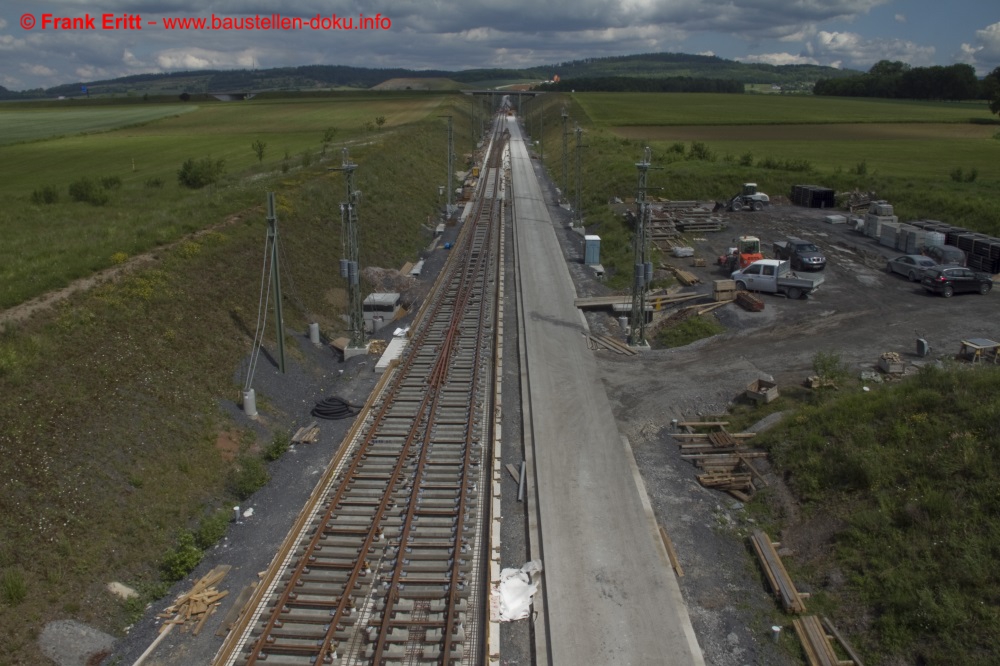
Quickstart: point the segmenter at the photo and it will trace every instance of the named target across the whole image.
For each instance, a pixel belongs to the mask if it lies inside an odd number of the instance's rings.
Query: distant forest
[[[953,101],[992,98],[994,85],[988,77],[980,82],[973,67],[966,64],[957,64],[949,66],[913,67],[901,62],[884,60],[875,64],[868,73],[848,78],[818,79],[814,87],[815,95],[900,99]]]
[[[624,76],[616,77],[593,77],[562,79],[555,83],[535,87],[535,88],[560,92],[653,92],[744,93],[744,85],[741,81],[720,79],[685,77],[647,78]]]
[[[368,68],[337,65],[317,65],[249,70],[204,70],[131,75],[114,79],[63,84],[45,89],[14,91],[0,87],[0,99],[40,99],[48,97],[174,95],[184,92],[191,94],[238,91],[301,91],[345,88],[368,89],[392,78],[426,78],[449,79],[464,87],[494,87],[508,83],[548,81],[557,76],[565,83],[573,82],[568,89],[590,89],[587,80],[606,80],[607,85],[622,86],[616,80],[628,78],[651,79],[665,82],[657,85],[676,86],[668,80],[706,81],[706,83],[690,83],[684,90],[725,91],[736,82],[790,86],[798,90],[808,90],[817,78],[832,79],[856,75],[860,72],[810,65],[774,65],[743,63],[716,57],[675,53],[649,53],[633,55],[583,59],[522,69],[413,70],[401,68]],[[678,88],[619,88],[615,90],[674,90]],[[721,79],[722,84],[708,82]]]

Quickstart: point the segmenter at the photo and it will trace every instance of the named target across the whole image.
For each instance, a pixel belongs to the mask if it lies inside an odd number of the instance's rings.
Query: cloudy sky
[[[0,86],[18,90],[152,72],[328,64],[455,70],[482,67],[520,67],[558,63],[580,58],[664,51],[714,55],[739,61],[778,64],[807,63],[865,70],[881,59],[900,60],[915,66],[972,64],[981,76],[1000,65],[1000,2],[991,0],[783,0],[358,0],[4,0],[0,13]],[[302,29],[261,28],[273,14],[305,20]],[[206,29],[167,27],[170,20],[204,17]],[[260,16],[254,29],[222,29],[230,22]],[[359,30],[360,16],[379,18]],[[213,17],[219,29],[210,30]]]

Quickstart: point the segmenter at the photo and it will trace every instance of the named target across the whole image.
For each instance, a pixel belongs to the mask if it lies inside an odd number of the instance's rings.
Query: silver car
[[[890,273],[895,273],[906,276],[911,281],[920,281],[925,270],[937,266],[936,262],[928,257],[921,255],[903,255],[887,261],[886,271]]]

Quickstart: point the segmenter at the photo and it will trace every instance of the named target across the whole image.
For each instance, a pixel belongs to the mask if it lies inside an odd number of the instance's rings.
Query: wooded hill
[[[716,57],[673,53],[654,53],[578,60],[524,69],[471,69],[459,71],[362,68],[336,65],[316,65],[255,70],[207,70],[135,75],[106,80],[70,83],[46,89],[36,89],[18,92],[0,88],[0,99],[33,99],[60,96],[81,96],[85,87],[91,96],[108,95],[156,95],[237,91],[287,90],[312,90],[338,88],[367,89],[391,78],[448,78],[470,88],[499,86],[510,83],[536,83],[558,77],[564,81],[583,78],[622,77],[724,79],[730,81],[783,85],[810,84],[820,78],[830,79],[859,74],[855,71],[808,65],[782,65],[746,64]]]

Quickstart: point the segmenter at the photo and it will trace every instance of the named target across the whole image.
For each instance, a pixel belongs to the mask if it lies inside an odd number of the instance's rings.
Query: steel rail
[[[496,298],[484,294],[501,267],[495,262],[502,149],[496,147],[481,180],[493,182],[490,192],[482,181],[474,212],[449,260],[448,274],[429,301],[411,346],[396,370],[396,378],[367,417],[367,429],[322,510],[318,510],[295,549],[295,562],[282,577],[283,589],[276,594],[269,617],[256,627],[256,637],[241,663],[333,663],[339,644],[359,652],[358,635],[371,642],[365,654],[370,663],[396,663],[441,658],[437,663],[449,664],[470,655],[461,618],[477,613],[460,593],[468,564],[462,557],[478,534],[465,525],[484,505],[473,488],[484,482],[476,457],[483,447],[474,430],[486,421],[487,398],[478,398],[483,375],[490,376],[491,322],[495,322]],[[369,595],[364,589],[377,590],[372,561],[382,561],[384,595]],[[421,519],[452,521],[452,528],[417,529]],[[430,564],[429,551],[446,551],[446,565]],[[461,431],[459,454],[448,454],[455,427]],[[405,554],[421,548],[419,568]],[[458,479],[447,483],[438,478],[445,472]],[[440,594],[429,592],[428,587],[441,586]],[[454,398],[464,391],[466,405]],[[469,260],[463,264],[455,259],[463,254]],[[367,621],[368,633],[356,628]],[[436,448],[446,453],[431,457]],[[319,633],[307,628],[319,624]]]

